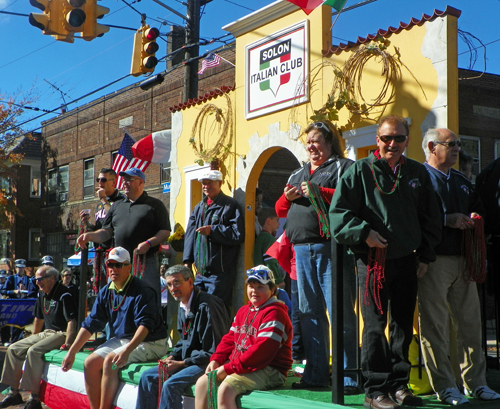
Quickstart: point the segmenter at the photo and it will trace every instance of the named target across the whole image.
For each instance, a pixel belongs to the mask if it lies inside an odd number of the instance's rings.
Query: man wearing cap
[[[176,301],[180,302],[177,328],[180,339],[168,357],[162,360],[162,364],[166,377],[161,389],[160,409],[182,409],[182,393],[187,387],[195,384],[197,379],[203,374],[211,356],[219,342],[230,327],[231,319],[224,303],[218,298],[204,292],[194,286],[194,279],[192,270],[182,265],[177,265],[168,269],[165,275],[168,289]],[[158,366],[144,372],[139,383],[136,409],[156,409],[158,405],[159,375]]]
[[[102,168],[96,180],[98,187],[96,191],[96,196],[98,197],[99,201],[95,211],[95,225],[89,222],[90,215],[82,210],[80,213],[81,220],[87,223],[87,228],[92,231],[96,231],[102,228],[104,220],[114,202],[115,202],[125,199],[125,197],[116,187],[117,174],[113,169],[107,168]],[[106,250],[112,247],[112,240],[110,239],[103,243],[100,243],[100,247]]]
[[[22,259],[15,260],[15,265],[17,272],[16,274],[8,277],[6,283],[0,291],[0,293],[10,299],[25,298],[35,298],[38,292],[38,288],[32,278],[26,275],[26,260]],[[11,342],[15,342],[21,339],[23,335],[24,328],[11,327]]]
[[[2,345],[6,346],[10,345],[10,341],[11,327],[7,326],[3,326],[0,330],[0,340]],[[8,270],[2,269],[0,271],[0,294],[5,284],[8,276],[7,271]]]
[[[94,232],[85,233],[79,236],[77,243],[82,249],[89,241],[101,243],[106,241],[113,237],[115,245],[123,247],[132,255],[135,249],[138,255],[145,255],[144,272],[141,279],[155,290],[158,310],[160,306],[160,282],[158,262],[156,255],[160,245],[170,234],[170,223],[168,213],[162,201],[158,199],[151,197],[144,191],[145,175],[140,169],[131,168],[120,173],[124,183],[124,191],[126,198],[113,204],[108,212],[101,229]]]
[[[65,349],[70,347],[76,334],[76,321],[77,313],[71,293],[59,282],[59,273],[54,267],[44,266],[38,269],[35,276],[41,291],[37,300],[34,313],[35,318],[33,335],[14,343],[9,346],[5,358],[1,382],[10,386],[11,392],[0,404],[0,409],[24,403],[18,389],[31,390],[31,397],[24,407],[30,409],[42,409],[38,397],[44,364],[43,357],[45,353],[54,349]]]
[[[85,369],[85,386],[91,408],[110,409],[119,386],[118,371],[129,363],[157,360],[162,357],[168,350],[166,330],[161,320],[153,290],[140,279],[130,274],[132,267],[129,251],[122,247],[115,247],[110,251],[107,263],[111,282],[102,288],[99,293],[90,314],[84,321],[75,341],[69,350],[62,363],[63,372],[70,370],[75,360],[75,355],[89,339],[93,333],[103,330],[106,323],[110,324],[114,337],[104,343],[86,358],[84,365]]]
[[[221,191],[222,181],[222,173],[216,170],[209,170],[197,180],[201,182],[203,192],[205,196],[201,202],[197,204],[191,215],[186,229],[183,259],[184,264],[191,269],[195,265],[197,274],[194,284],[203,290],[215,295],[224,300],[228,308],[232,303],[232,291],[236,273],[239,246],[244,240],[244,220],[239,206],[236,200],[227,196]]]

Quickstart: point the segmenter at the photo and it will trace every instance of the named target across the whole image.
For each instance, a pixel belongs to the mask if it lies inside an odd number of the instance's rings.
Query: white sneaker
[[[500,399],[500,395],[490,388],[488,386],[484,385],[485,386],[480,386],[476,387],[473,391],[467,390],[467,395],[479,399],[487,401]]]
[[[447,388],[437,393],[437,398],[441,401],[448,404],[453,405],[458,405],[465,404],[469,403],[465,396],[460,393],[457,388],[453,387],[454,388]]]

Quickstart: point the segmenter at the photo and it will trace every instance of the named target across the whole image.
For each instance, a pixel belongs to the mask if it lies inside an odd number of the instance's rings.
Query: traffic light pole
[[[200,0],[188,0],[187,7],[186,34],[186,44],[196,44],[199,42],[200,22]],[[183,102],[186,102],[190,99],[195,99],[198,95],[198,78],[197,74],[198,68],[198,59],[188,62],[185,67],[183,94]],[[185,60],[188,61],[199,55],[199,47],[197,44],[196,46],[188,47],[185,53]]]

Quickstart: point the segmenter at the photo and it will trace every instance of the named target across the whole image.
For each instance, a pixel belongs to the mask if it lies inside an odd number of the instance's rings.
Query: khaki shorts
[[[254,390],[265,390],[280,387],[284,385],[286,381],[286,376],[276,369],[269,366],[261,370],[239,375],[234,373],[229,375],[224,379],[223,383],[228,383],[239,395]]]
[[[164,356],[168,351],[168,339],[161,339],[150,342],[143,342],[136,347],[130,354],[127,361],[127,364],[139,362],[155,361]],[[124,339],[112,338],[97,348],[94,352],[103,358],[105,358],[110,352],[118,353],[123,350],[130,341],[129,339]]]

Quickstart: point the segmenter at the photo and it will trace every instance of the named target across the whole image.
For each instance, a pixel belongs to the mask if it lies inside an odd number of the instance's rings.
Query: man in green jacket
[[[409,126],[404,118],[394,115],[383,118],[378,126],[376,140],[378,149],[367,158],[359,160],[346,171],[339,182],[331,203],[330,216],[332,234],[338,243],[347,244],[356,257],[359,281],[363,298],[361,309],[364,323],[361,360],[363,374],[366,378],[364,408],[391,409],[398,408],[402,405],[421,406],[422,400],[407,390],[410,368],[408,352],[413,333],[413,320],[417,291],[417,278],[425,273],[429,263],[435,260],[434,248],[441,240],[441,227],[440,212],[428,174],[423,165],[402,155],[408,144]],[[384,334],[386,324],[390,305],[389,343]]]

